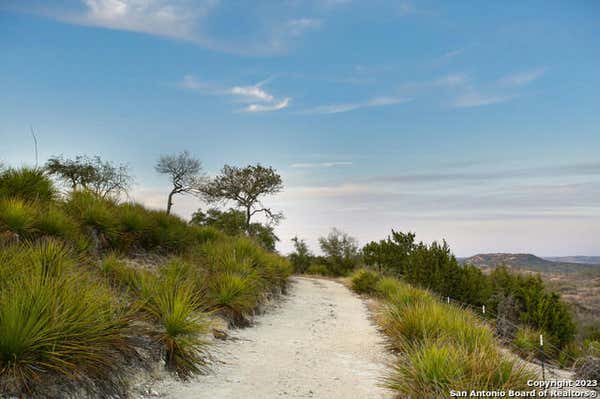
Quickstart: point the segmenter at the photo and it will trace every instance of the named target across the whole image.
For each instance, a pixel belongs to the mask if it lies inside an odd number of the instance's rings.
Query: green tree
[[[85,156],[77,156],[73,159],[64,158],[63,156],[54,156],[49,159],[45,165],[45,169],[49,175],[54,176],[63,183],[67,185],[73,191],[80,189],[89,190],[103,198],[117,198],[128,193],[134,180],[129,171],[129,167],[125,164],[116,164],[109,161],[104,161],[98,156],[91,157]]]
[[[210,202],[227,202],[231,201],[244,210],[246,230],[249,232],[251,228],[251,218],[257,214],[262,214],[267,218],[268,224],[277,224],[282,217],[282,214],[274,212],[269,208],[263,205],[262,201],[264,197],[278,193],[283,190],[283,184],[281,176],[271,167],[265,167],[259,164],[246,166],[242,168],[233,166],[225,165],[219,175],[202,187],[202,192],[206,200]]]
[[[326,257],[329,268],[332,273],[338,275],[345,275],[354,268],[355,268],[358,263],[360,255],[358,247],[358,243],[356,239],[341,231],[335,228],[333,228],[327,236],[319,238],[320,247]]]
[[[258,223],[252,223],[247,229],[244,212],[236,209],[229,209],[226,211],[222,211],[217,208],[211,208],[204,212],[201,210],[196,211],[192,216],[190,223],[203,226],[211,226],[219,229],[227,234],[232,236],[246,234],[254,239],[267,250],[274,251],[279,238],[275,234],[272,226],[269,226]]]
[[[313,257],[305,241],[300,239],[297,236],[291,239],[294,245],[294,252],[289,255],[289,258],[294,268],[297,273],[303,273],[307,270],[311,263]]]

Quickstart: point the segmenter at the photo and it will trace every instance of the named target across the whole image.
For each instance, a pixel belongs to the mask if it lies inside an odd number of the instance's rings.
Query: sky
[[[182,0],[0,0],[0,160],[7,165],[35,165],[30,126],[38,135],[40,163],[52,155],[98,155],[110,161],[128,163],[136,180],[131,197],[149,206],[164,209],[170,182],[153,170],[159,155],[187,150],[202,161],[207,175],[214,176],[224,164],[243,166],[258,162],[275,167],[283,177],[285,190],[264,203],[286,215],[276,230],[281,252],[290,252],[292,236],[303,238],[318,253],[318,239],[335,226],[356,237],[361,244],[387,236],[392,229],[415,232],[419,241],[446,240],[459,257],[485,252],[526,252],[543,256],[600,255],[600,3],[595,1],[414,1],[302,0],[254,1]],[[177,197],[173,211],[186,218],[196,209],[209,207],[197,199]]]

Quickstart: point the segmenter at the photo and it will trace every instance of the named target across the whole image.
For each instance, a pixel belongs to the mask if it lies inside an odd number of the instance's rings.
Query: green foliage
[[[323,264],[312,264],[307,268],[306,273],[306,274],[313,275],[317,275],[328,276],[332,275],[332,274],[327,265]]]
[[[32,236],[35,230],[35,218],[37,213],[34,206],[19,199],[14,198],[12,199],[8,199],[0,200],[0,232],[15,237],[16,240],[24,239]],[[11,237],[5,237],[10,240]]]
[[[131,355],[128,341],[129,315],[106,286],[73,267],[73,262],[64,246],[51,240],[44,243],[18,248],[16,258],[12,258],[13,263],[12,278],[3,280],[0,290],[0,388],[5,392],[14,394],[35,392],[40,382],[47,381],[49,375],[69,383],[78,382],[91,391],[108,387],[113,390],[120,385],[115,379],[115,370],[123,364],[123,357]],[[87,380],[81,380],[82,375],[87,376]]]
[[[294,268],[294,271],[301,274],[306,272],[310,265],[312,258],[312,256],[305,241],[301,240],[297,237],[295,237],[291,240],[294,244],[294,252],[289,255],[289,258]]]
[[[197,293],[194,285],[177,268],[178,264],[174,263],[171,267],[165,268],[159,276],[143,280],[142,295],[143,303],[142,310],[148,313],[159,326],[152,334],[163,349],[165,363],[168,369],[175,371],[180,377],[185,379],[196,373],[207,372],[208,349],[209,343],[204,337],[208,330],[209,324],[205,314],[201,313],[204,305]]]
[[[274,233],[273,227],[264,225],[260,223],[254,223],[246,224],[246,216],[243,211],[235,209],[230,209],[226,211],[222,211],[216,208],[211,208],[205,213],[200,210],[196,211],[192,216],[190,223],[194,225],[203,226],[208,226],[216,228],[231,236],[239,236],[247,234],[254,239],[267,250],[274,252],[276,243],[279,239]]]
[[[364,269],[360,269],[355,271],[351,277],[351,284],[352,290],[360,294],[373,294],[376,290],[377,285],[380,279],[380,275],[370,270]]]
[[[523,276],[510,272],[504,267],[497,268],[488,276],[475,266],[459,264],[445,241],[441,243],[434,242],[430,245],[414,242],[414,233],[405,234],[392,231],[392,236],[384,240],[367,244],[363,249],[365,263],[373,265],[394,275],[400,276],[409,283],[429,289],[443,296],[476,306],[486,305],[493,315],[506,311],[501,301],[509,297],[516,303],[511,305],[510,315],[501,315],[510,323],[521,323],[543,331],[554,342],[561,348],[573,340],[575,329],[570,311],[558,294],[548,291],[539,277]]]
[[[319,238],[319,242],[321,249],[326,256],[327,264],[329,270],[331,274],[339,276],[347,274],[357,266],[359,259],[359,253],[357,240],[349,235],[334,228],[330,232],[327,237],[323,237]]]
[[[498,348],[498,343],[489,327],[481,323],[475,315],[468,311],[454,306],[440,303],[426,290],[416,288],[390,278],[380,279],[375,291],[386,300],[386,304],[378,316],[378,321],[384,331],[389,338],[390,344],[399,354],[392,373],[386,378],[386,385],[403,397],[447,398],[450,390],[483,390],[526,389],[528,379],[533,379],[534,375],[528,371],[520,363],[504,358]]]
[[[115,199],[128,191],[131,186],[133,179],[130,175],[128,166],[123,164],[118,165],[111,162],[102,160],[99,156],[90,157],[86,156],[78,156],[74,159],[66,159],[61,156],[57,157],[51,157],[45,165],[45,170],[51,175],[56,177],[73,191],[79,190],[90,191],[102,198],[111,198]]]
[[[48,202],[56,199],[58,193],[51,180],[46,176],[42,170],[24,167],[18,169],[10,168],[0,172],[0,199],[5,198],[18,198],[24,201],[33,201]]]

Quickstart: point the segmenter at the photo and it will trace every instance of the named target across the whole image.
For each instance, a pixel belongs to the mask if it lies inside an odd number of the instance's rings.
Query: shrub
[[[79,228],[76,222],[60,208],[56,206],[51,206],[39,213],[35,222],[35,229],[42,235],[50,236],[60,238],[66,241],[76,242],[81,239]]]
[[[504,359],[497,350],[486,348],[475,348],[471,351],[462,346],[439,341],[417,343],[407,351],[396,364],[392,373],[387,380],[387,386],[399,393],[399,397],[415,398],[419,397],[435,399],[447,398],[451,390],[528,390],[527,381],[535,379],[535,374],[528,370],[521,364]]]
[[[109,247],[111,242],[117,239],[117,225],[115,215],[115,206],[111,201],[103,199],[91,192],[85,191],[72,192],[68,200],[65,205],[68,214],[79,222],[81,226],[87,230],[86,232],[90,234],[92,240],[97,248],[104,248]]]
[[[327,276],[331,275],[331,273],[327,266],[323,264],[312,264],[307,268],[306,273],[310,275],[318,275]]]
[[[128,340],[129,316],[107,287],[69,266],[66,250],[55,242],[20,250],[26,254],[18,259],[20,270],[29,270],[15,276],[9,281],[5,281],[0,293],[0,389],[12,395],[41,393],[53,375],[57,381],[65,381],[64,388],[79,386],[93,392],[93,396],[108,396],[123,388],[123,382],[116,371],[123,363],[124,358],[133,356]]]
[[[18,169],[10,168],[0,173],[0,198],[18,198],[25,201],[35,201],[48,202],[56,199],[58,192],[52,182],[44,173],[41,169],[23,167]]]
[[[376,286],[380,279],[380,275],[372,271],[364,269],[355,271],[351,278],[351,286],[354,291],[360,294],[371,294],[375,292]]]
[[[388,277],[382,277],[377,283],[375,287],[375,293],[380,297],[386,300],[389,300],[396,294],[401,290],[407,286],[398,280],[394,278]]]
[[[201,373],[207,371],[208,348],[209,344],[204,337],[208,330],[209,324],[208,319],[201,311],[204,306],[197,294],[193,285],[173,274],[146,279],[142,290],[143,302],[143,310],[151,316],[159,327],[152,334],[163,349],[163,355],[167,368],[176,372],[179,377],[186,379],[196,373]]]
[[[0,232],[11,235],[14,239],[16,241],[32,236],[35,229],[35,223],[37,211],[34,206],[19,199],[7,199],[3,200],[0,200]]]
[[[207,300],[213,309],[217,310],[226,317],[232,325],[247,325],[249,322],[247,317],[258,304],[257,289],[257,283],[255,278],[251,275],[245,276],[225,272],[212,275],[208,283],[207,292]]]

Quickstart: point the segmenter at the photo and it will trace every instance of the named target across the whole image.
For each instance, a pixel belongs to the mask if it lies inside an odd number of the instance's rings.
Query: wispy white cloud
[[[312,18],[308,18],[304,18],[294,19],[287,22],[287,26],[288,32],[291,36],[299,36],[310,30],[314,30],[318,29],[323,25],[323,21],[320,19]]]
[[[289,106],[291,102],[291,98],[287,97],[278,102],[274,102],[269,104],[251,104],[242,110],[248,112],[265,112],[276,111],[284,109]]]
[[[470,90],[456,97],[452,102],[452,106],[458,108],[478,107],[501,103],[508,101],[516,97],[517,96],[511,95],[504,95],[484,94],[473,90]]]
[[[411,15],[416,13],[417,12],[417,8],[416,7],[412,2],[408,1],[400,1],[396,6],[396,8],[398,15],[403,16]]]
[[[240,96],[246,99],[253,101],[271,102],[274,100],[274,96],[264,90],[260,86],[256,85],[254,86],[235,86],[230,89],[230,93],[236,96]]]
[[[364,102],[352,103],[346,103],[322,105],[302,111],[302,113],[311,114],[333,114],[354,111],[363,108],[388,106],[405,103],[411,101],[411,98],[389,97],[377,97]]]
[[[214,51],[244,55],[261,56],[285,53],[306,33],[319,29],[325,23],[322,19],[306,17],[280,19],[283,5],[272,3],[267,17],[260,13],[259,7],[253,7],[252,2],[242,6],[246,20],[243,24],[249,28],[238,36],[223,36],[211,30],[215,22],[207,23],[207,18],[218,18],[215,9],[229,6],[218,0],[73,0],[83,6],[70,7],[69,3],[38,6],[33,5],[18,7],[19,11],[35,13],[70,24],[141,33],[178,40],[186,41]]]
[[[179,39],[194,41],[200,40],[197,29],[199,22],[218,4],[218,0],[201,0],[190,6],[189,2],[178,0],[155,0],[151,1],[135,0],[82,0],[86,8],[83,13],[67,13],[57,16],[63,21],[82,25],[102,27],[112,29],[132,31]]]
[[[295,168],[305,168],[309,169],[314,168],[329,168],[339,166],[349,166],[353,164],[352,162],[346,161],[340,161],[336,162],[330,162],[308,163],[295,163],[290,165],[290,167]]]
[[[520,86],[528,84],[542,77],[546,73],[546,68],[538,68],[532,70],[511,74],[504,77],[499,80],[499,84],[507,86]]]
[[[197,91],[207,95],[222,96],[233,98],[238,102],[251,103],[240,111],[247,112],[258,112],[275,111],[285,109],[290,105],[292,98],[288,97],[279,99],[262,87],[272,79],[267,79],[252,85],[241,85],[230,87],[220,87],[216,84],[198,79],[193,75],[186,75],[178,85],[178,87],[188,90]]]
[[[437,79],[432,82],[432,86],[441,86],[454,87],[464,85],[469,81],[469,75],[461,73],[457,73],[455,74],[450,74]]]

